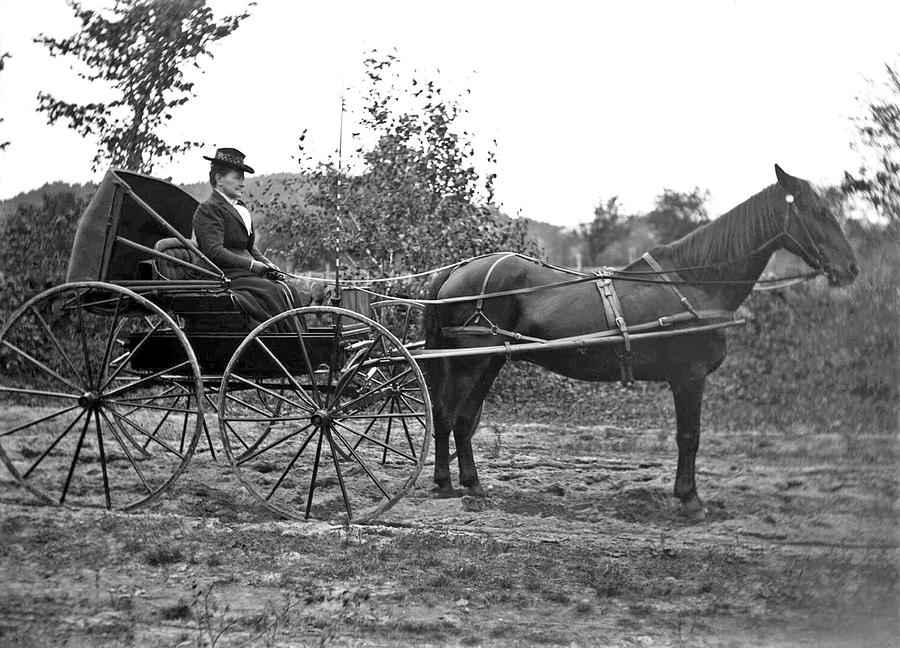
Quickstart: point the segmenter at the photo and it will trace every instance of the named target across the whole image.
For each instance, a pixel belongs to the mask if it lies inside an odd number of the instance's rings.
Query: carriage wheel
[[[408,348],[418,348],[424,346],[424,306],[418,303],[401,300],[384,300],[371,303],[370,308],[372,315],[372,319],[385,327],[395,335],[402,344]]]
[[[412,488],[424,464],[432,432],[431,404],[422,372],[409,352],[387,328],[357,313],[340,308],[312,307],[292,310],[272,318],[254,330],[234,353],[223,377],[219,395],[219,419],[224,449],[239,479],[268,508],[287,518],[365,521],[387,510]],[[256,395],[261,392],[281,402],[274,410],[264,407]]]
[[[185,469],[197,443],[202,425],[202,385],[198,363],[186,338],[174,320],[154,303],[124,287],[98,282],[78,282],[55,287],[37,295],[18,308],[0,330],[0,401],[5,405],[0,423],[0,458],[20,484],[45,501],[56,504],[131,509],[151,502],[160,496]],[[153,345],[163,340],[165,354]]]

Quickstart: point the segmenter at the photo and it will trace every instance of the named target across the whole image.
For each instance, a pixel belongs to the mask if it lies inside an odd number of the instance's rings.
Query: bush
[[[5,219],[0,222],[0,321],[4,321],[11,311],[28,298],[47,288],[64,282],[78,218],[87,206],[87,199],[77,197],[73,191],[43,194],[41,204],[22,203]]]

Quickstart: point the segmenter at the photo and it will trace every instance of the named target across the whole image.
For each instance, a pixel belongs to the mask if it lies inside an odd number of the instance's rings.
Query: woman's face
[[[244,172],[236,169],[230,169],[223,175],[217,173],[217,189],[229,198],[233,200],[241,198],[244,186]]]

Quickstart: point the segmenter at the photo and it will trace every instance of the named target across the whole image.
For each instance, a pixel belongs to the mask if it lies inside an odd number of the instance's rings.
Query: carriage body
[[[411,488],[423,465],[430,437],[431,413],[423,375],[400,341],[368,316],[368,299],[353,294],[349,300],[360,312],[340,308],[340,289],[331,306],[294,309],[254,328],[243,315],[222,271],[203,255],[192,238],[192,220],[199,201],[166,180],[114,168],[106,174],[78,222],[65,283],[26,301],[0,329],[0,352],[11,356],[8,375],[0,378],[0,399],[25,402],[41,415],[0,432],[0,457],[21,484],[46,501],[129,509],[148,504],[163,494],[186,468],[195,450],[217,460],[223,453],[242,482],[270,509],[290,518],[367,518],[385,511]],[[219,442],[210,431],[218,417]],[[406,367],[395,360],[406,354]],[[93,468],[81,468],[88,457]]]

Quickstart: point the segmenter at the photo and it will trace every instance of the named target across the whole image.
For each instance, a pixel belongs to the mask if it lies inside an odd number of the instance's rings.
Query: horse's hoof
[[[696,523],[703,522],[706,518],[706,509],[698,497],[687,501],[683,502],[680,511],[680,516],[686,521],[690,523]]]
[[[487,497],[487,491],[479,484],[472,486],[468,486],[466,489],[466,494],[470,496],[482,498]]]
[[[457,497],[458,493],[456,492],[452,486],[436,486],[430,491],[432,496],[437,499],[444,499]]]

